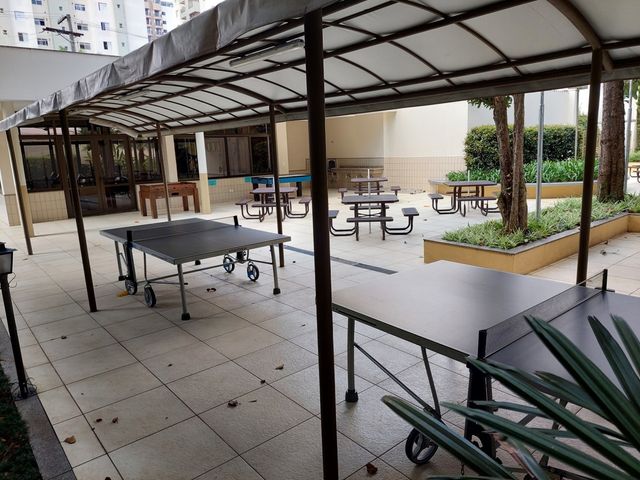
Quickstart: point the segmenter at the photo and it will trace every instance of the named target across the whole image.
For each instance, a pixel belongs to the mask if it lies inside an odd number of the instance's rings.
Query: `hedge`
[[[465,140],[465,161],[468,170],[487,169],[499,169],[499,157],[495,126],[480,126],[469,130]],[[550,160],[559,161],[574,158],[575,126],[559,125],[549,125],[544,128],[543,160]],[[536,162],[537,157],[537,147],[538,127],[526,127],[524,134],[524,163]],[[514,127],[510,126],[509,130],[511,135]],[[579,137],[582,133],[579,128]]]

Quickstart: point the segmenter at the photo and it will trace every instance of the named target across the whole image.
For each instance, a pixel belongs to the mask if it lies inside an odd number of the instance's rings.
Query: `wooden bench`
[[[335,228],[333,224],[333,220],[337,218],[339,211],[337,210],[329,210],[328,213],[329,229],[331,234],[335,236],[350,236],[356,233],[356,229],[355,227],[348,229],[339,229]]]
[[[311,202],[311,197],[301,197],[297,203],[304,205],[305,211],[301,213],[292,212],[290,204],[285,210],[285,215],[290,218],[304,218],[309,212],[309,205]]]
[[[362,217],[353,217],[347,218],[347,223],[354,223],[355,232],[357,242],[359,239],[359,223],[380,223],[382,231],[382,239],[385,239],[386,228],[385,226],[387,222],[393,221],[393,217],[369,216]]]
[[[403,227],[388,227],[385,223],[384,227],[387,234],[392,235],[405,235],[411,233],[413,228],[413,219],[420,214],[415,207],[406,207],[401,209],[403,215],[408,221],[407,225]]]

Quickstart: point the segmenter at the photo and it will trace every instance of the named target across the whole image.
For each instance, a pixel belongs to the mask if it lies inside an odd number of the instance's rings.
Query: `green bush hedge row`
[[[542,183],[562,182],[582,181],[584,177],[584,160],[575,160],[574,159],[561,161],[547,161],[543,162],[542,175]],[[500,182],[500,173],[499,169],[473,169],[469,171],[469,179],[474,180],[487,180],[496,182]],[[529,163],[524,165],[525,175],[525,181],[528,183],[535,183],[537,178],[537,163]],[[453,171],[446,174],[448,181],[460,181],[467,180],[468,176],[467,171]],[[594,171],[594,176],[597,177],[598,165],[596,164]]]
[[[469,130],[465,140],[465,161],[468,170],[481,169],[494,169],[499,168],[499,157],[495,126],[480,126]],[[549,125],[544,127],[543,160],[564,160],[574,158],[575,126],[559,125]],[[536,162],[537,154],[538,127],[526,127],[524,134],[524,163]],[[509,130],[511,135],[514,127],[510,126]],[[582,133],[579,129],[579,137]]]

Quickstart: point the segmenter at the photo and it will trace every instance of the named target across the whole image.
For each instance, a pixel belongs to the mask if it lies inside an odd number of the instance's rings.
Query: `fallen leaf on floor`
[[[66,335],[62,335],[61,338],[62,339],[67,339],[67,336]]]
[[[370,475],[374,475],[377,473],[378,469],[376,466],[371,463],[367,463],[366,466],[367,473]]]
[[[118,423],[118,417],[115,417],[110,421],[114,424]]]
[[[602,250],[600,251],[601,255],[606,255],[607,253],[607,251],[606,250]]]
[[[171,367],[174,365],[171,363],[170,363],[166,366]]]
[[[98,423],[102,422],[102,418],[99,418],[94,421],[97,423]]]
[[[249,403],[255,403],[258,401],[256,400],[250,400]]]
[[[275,370],[283,370],[284,368],[284,364],[281,364],[277,366],[276,365]]]
[[[294,261],[293,259],[292,263],[296,263],[295,259]]]
[[[265,384],[266,382],[266,380],[262,379],[260,380],[260,384]]]
[[[237,407],[239,404],[240,403],[236,400],[230,400],[227,405],[232,408]]]
[[[215,292],[216,290],[216,288],[207,288],[206,291],[209,292]]]
[[[73,436],[68,437],[64,439],[64,442],[68,444],[74,444],[76,443],[76,439],[75,436],[71,435]]]
[[[129,295],[128,292],[123,290],[123,291],[118,292],[116,295],[116,297],[124,297]]]
[[[111,480],[111,477],[105,477],[105,479],[103,480]]]
[[[301,324],[301,327],[305,327],[307,325],[305,324]]]

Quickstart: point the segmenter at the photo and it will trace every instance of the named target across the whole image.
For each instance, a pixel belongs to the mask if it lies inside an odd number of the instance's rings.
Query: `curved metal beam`
[[[570,0],[547,0],[549,4],[556,8],[561,14],[568,19],[591,46],[593,50],[601,50],[603,46],[602,41],[593,27],[579,9],[572,4]],[[611,57],[607,51],[602,51],[602,63],[605,71],[610,72],[614,69],[614,63]]]

